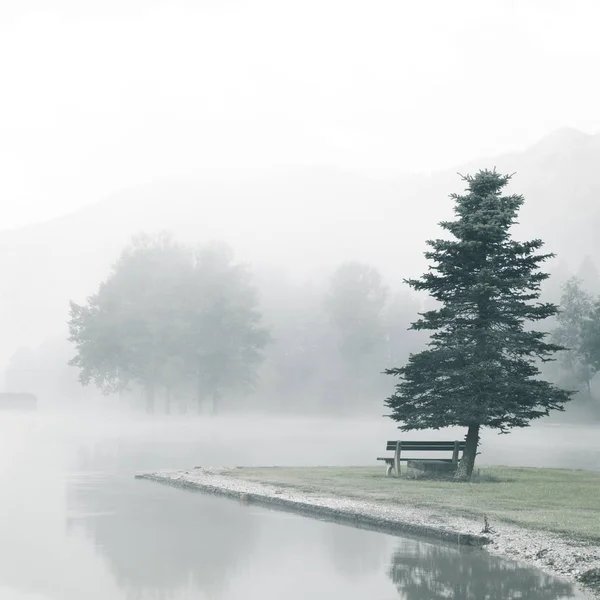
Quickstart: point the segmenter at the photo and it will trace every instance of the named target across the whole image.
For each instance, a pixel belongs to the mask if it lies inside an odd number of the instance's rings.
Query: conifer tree
[[[543,244],[539,238],[522,243],[511,238],[511,228],[524,201],[521,195],[501,195],[511,177],[484,169],[473,176],[463,177],[468,187],[464,195],[454,194],[456,220],[439,223],[454,239],[430,239],[425,257],[433,263],[420,279],[405,281],[415,290],[428,292],[439,304],[439,308],[421,313],[410,329],[432,331],[426,350],[411,355],[405,367],[388,369],[386,373],[400,378],[395,392],[385,403],[391,410],[390,418],[400,423],[400,430],[437,429],[450,426],[467,427],[466,447],[456,473],[458,480],[468,480],[473,472],[482,427],[490,427],[506,434],[511,428],[527,426],[531,420],[548,415],[551,410],[561,410],[573,394],[539,378],[538,360],[547,361],[562,347],[546,341],[547,333],[534,330],[531,324],[557,314],[558,306],[540,301],[540,284],[549,277],[539,266],[554,255],[538,253]]]

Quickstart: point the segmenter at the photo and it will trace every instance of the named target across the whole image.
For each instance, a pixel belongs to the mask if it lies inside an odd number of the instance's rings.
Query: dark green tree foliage
[[[168,407],[172,391],[178,389],[191,392],[199,401],[212,396],[214,405],[225,390],[247,388],[253,381],[254,371],[261,358],[261,351],[269,339],[266,331],[261,327],[256,294],[246,269],[234,263],[232,254],[227,247],[207,246],[193,250],[175,242],[167,235],[149,236],[144,235],[135,239],[130,247],[124,250],[108,278],[83,306],[71,302],[69,330],[77,355],[68,363],[80,369],[80,380],[85,386],[92,382],[106,394],[122,390],[133,384],[142,386],[146,394],[148,410],[153,412],[156,388],[165,389]]]
[[[501,195],[510,177],[486,170],[464,178],[468,186],[466,195],[454,195],[456,220],[441,222],[440,226],[454,236],[453,240],[436,239],[426,242],[431,249],[425,255],[433,264],[420,279],[406,281],[416,291],[426,291],[440,304],[440,308],[423,312],[411,329],[433,331],[426,350],[411,355],[405,367],[389,369],[385,372],[400,378],[396,391],[385,403],[391,410],[390,418],[401,423],[400,430],[437,429],[449,426],[467,426],[466,448],[457,472],[457,479],[470,478],[475,463],[481,427],[491,427],[504,433],[514,427],[526,427],[531,420],[548,415],[551,410],[561,410],[572,394],[540,379],[536,360],[548,361],[562,346],[546,342],[546,334],[525,326],[556,314],[559,308],[555,304],[539,302],[540,284],[549,276],[539,270],[540,264],[554,255],[537,253],[544,243],[539,239],[523,242],[512,240],[510,230],[524,201],[521,195]]]

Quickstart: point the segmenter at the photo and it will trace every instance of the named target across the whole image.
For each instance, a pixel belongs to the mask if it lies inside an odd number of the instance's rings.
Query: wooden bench
[[[385,461],[387,466],[386,475],[388,477],[393,469],[398,477],[400,474],[400,462],[410,460],[450,462],[458,465],[459,457],[459,453],[464,452],[466,441],[398,441],[387,441],[386,451],[394,451],[394,457],[378,457],[377,461]],[[402,452],[452,452],[452,458],[433,458],[411,457],[409,458],[402,456]]]

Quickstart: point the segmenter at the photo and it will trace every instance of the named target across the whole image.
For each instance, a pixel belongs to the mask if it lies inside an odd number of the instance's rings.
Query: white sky
[[[224,175],[283,167],[324,164],[376,174],[435,170],[480,156],[521,149],[558,127],[571,126],[590,133],[600,132],[600,36],[600,3],[595,0],[436,0],[301,0],[101,0],[0,0],[0,230],[59,215],[93,202],[116,190],[169,177],[202,177],[215,171]]]

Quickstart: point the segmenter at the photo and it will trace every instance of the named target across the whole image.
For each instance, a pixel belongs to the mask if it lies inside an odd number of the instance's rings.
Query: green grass
[[[458,515],[483,519],[486,514],[491,522],[506,522],[528,528],[566,534],[573,538],[600,541],[600,473],[578,470],[499,467],[482,467],[480,481],[471,483],[385,477],[383,467],[303,467],[297,468],[270,467],[266,468],[243,468],[232,471],[229,475],[241,479],[297,489],[308,493],[323,494],[432,509]]]

